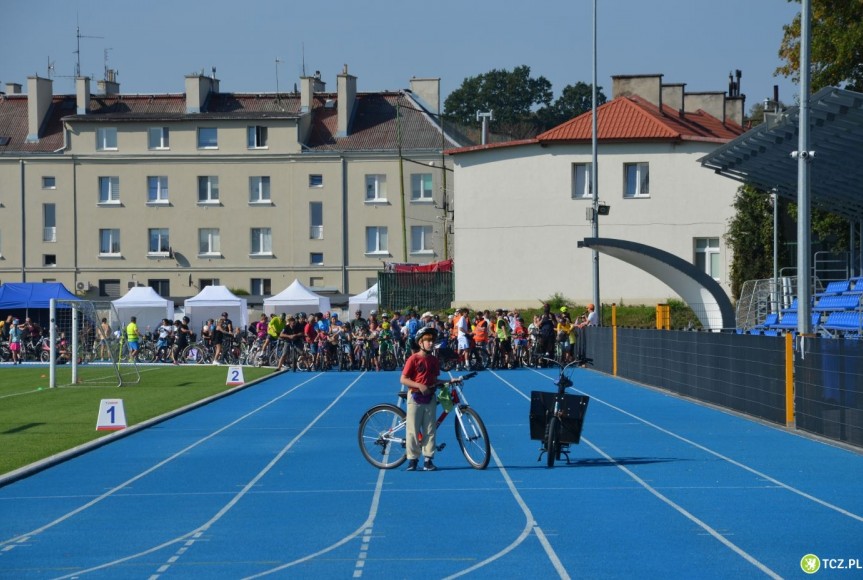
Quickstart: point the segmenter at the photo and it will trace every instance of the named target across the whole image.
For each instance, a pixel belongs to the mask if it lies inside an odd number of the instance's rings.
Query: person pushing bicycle
[[[435,395],[440,367],[438,359],[432,354],[437,333],[434,327],[424,327],[417,332],[415,339],[419,350],[407,359],[400,380],[401,384],[408,387],[406,425],[408,472],[417,470],[420,454],[425,456],[424,471],[433,471],[437,469],[433,462],[435,450],[436,408],[437,401]],[[418,431],[422,431],[422,441],[418,437]]]

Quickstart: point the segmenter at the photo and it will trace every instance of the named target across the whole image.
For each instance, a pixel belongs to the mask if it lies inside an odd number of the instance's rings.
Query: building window
[[[216,286],[220,285],[220,279],[199,279],[198,284],[198,288],[201,290],[209,286]]]
[[[120,200],[119,185],[119,176],[104,176],[99,178],[99,204],[119,204]]]
[[[624,165],[624,197],[632,198],[643,197],[649,197],[649,163],[628,163]]]
[[[431,173],[425,173],[421,174],[411,174],[411,201],[421,201],[432,202],[433,182]]]
[[[168,180],[167,176],[148,176],[147,180],[148,188],[148,193],[147,202],[152,204],[163,203],[168,203],[169,199],[168,194]]]
[[[588,163],[574,163],[572,166],[573,170],[572,177],[572,182],[573,186],[572,195],[572,199],[583,199],[592,198],[592,187],[591,170],[592,164]]]
[[[211,204],[219,202],[219,180],[218,176],[198,176],[198,203],[211,203]]]
[[[163,297],[170,296],[170,280],[166,279],[148,279],[148,286],[155,290],[157,294]]]
[[[271,295],[271,279],[265,278],[251,278],[251,284],[250,293],[256,296]]]
[[[200,127],[197,132],[197,147],[200,149],[218,149],[218,129],[214,127]]]
[[[698,269],[718,281],[721,279],[721,267],[719,238],[695,238],[695,264]]]
[[[42,189],[56,189],[56,178],[53,176],[42,176]]]
[[[377,227],[366,227],[366,254],[388,254],[388,234],[386,226],[381,226]]]
[[[99,296],[101,297],[120,298],[120,279],[106,279],[104,280],[99,280],[98,284],[99,290]]]
[[[386,175],[378,174],[366,175],[366,187],[365,202],[387,202],[386,179]]]
[[[56,222],[56,205],[52,203],[50,204],[43,204],[43,241],[53,243],[57,241]]]
[[[411,226],[411,255],[429,255],[434,253],[433,246],[433,230],[431,225],[425,226]]]
[[[251,228],[251,255],[264,256],[272,256],[272,247],[271,228]]]
[[[165,150],[170,149],[169,132],[169,127],[150,127],[148,130],[148,148],[151,150]]]
[[[310,218],[310,239],[323,239],[323,217],[322,202],[310,202],[309,206]]]
[[[259,148],[267,148],[267,138],[268,134],[267,127],[263,126],[249,126],[247,131],[248,141],[248,148],[252,149]]]
[[[309,280],[310,281],[309,286],[312,287],[319,287],[319,288],[324,286],[324,278],[322,277],[310,277]]]
[[[310,265],[315,266],[324,266],[324,257],[323,253],[318,252],[314,252],[310,254]]]
[[[217,228],[201,228],[199,231],[199,248],[198,253],[203,256],[214,255],[220,256],[220,230]]]
[[[366,278],[366,288],[370,288],[376,284],[378,283],[378,281],[377,277],[372,277],[374,278]]]
[[[98,151],[117,150],[117,128],[113,127],[102,127],[96,129],[96,148]]]
[[[44,254],[43,257],[43,267],[56,267],[57,263],[56,256],[55,254]]]
[[[119,256],[121,253],[120,238],[120,229],[99,229],[99,252],[100,256]]]
[[[250,179],[249,203],[264,203],[268,204],[271,202],[270,181],[270,176],[251,176]]]
[[[166,256],[170,253],[169,228],[150,228],[148,231],[148,255]]]
[[[323,176],[320,174],[309,174],[309,188],[319,188],[323,187]]]

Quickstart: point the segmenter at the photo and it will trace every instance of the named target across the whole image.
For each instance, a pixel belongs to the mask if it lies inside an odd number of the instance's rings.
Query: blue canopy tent
[[[21,319],[30,317],[42,327],[47,328],[50,304],[50,299],[79,300],[77,296],[67,290],[62,283],[5,283],[0,286],[0,316],[4,319],[10,314]],[[38,310],[32,313],[31,310]]]

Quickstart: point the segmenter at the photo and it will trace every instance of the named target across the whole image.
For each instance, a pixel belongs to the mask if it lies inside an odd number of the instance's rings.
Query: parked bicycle
[[[557,393],[537,391],[531,391],[531,404],[529,416],[530,434],[532,440],[540,440],[542,444],[537,461],[541,461],[545,453],[547,466],[552,467],[555,461],[565,457],[567,464],[570,464],[569,445],[579,443],[589,399],[587,396],[566,394],[566,388],[574,386],[571,379],[572,367],[578,363],[592,364],[592,360],[574,361],[565,365],[551,358],[542,358],[547,364],[559,366],[559,377],[554,383],[557,387]]]
[[[366,460],[374,466],[384,470],[399,467],[407,458],[406,412],[402,407],[386,403],[373,406],[361,417],[358,433],[358,440],[361,451]],[[475,371],[461,377],[437,384],[439,400],[442,404],[443,410],[436,422],[437,429],[451,412],[455,412],[455,431],[456,439],[463,454],[470,465],[476,469],[486,469],[490,459],[490,443],[485,425],[477,412],[469,406],[461,386],[464,381],[477,376]],[[402,400],[406,400],[407,392],[403,390],[398,395]],[[437,451],[442,451],[446,444],[437,445]]]

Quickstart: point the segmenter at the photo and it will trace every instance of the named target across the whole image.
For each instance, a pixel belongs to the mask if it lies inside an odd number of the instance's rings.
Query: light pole
[[[598,185],[598,172],[597,101],[597,0],[593,0],[593,44],[592,89],[592,149],[591,186],[593,195],[592,220],[592,238],[599,238],[599,208]],[[598,321],[602,320],[601,312],[599,266],[599,253],[595,248],[592,252],[593,300]]]

